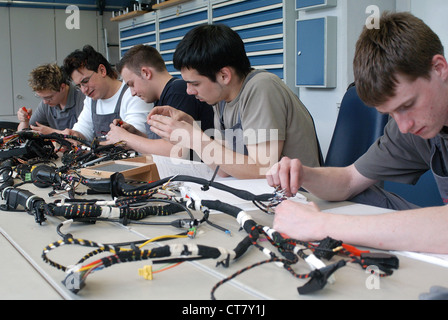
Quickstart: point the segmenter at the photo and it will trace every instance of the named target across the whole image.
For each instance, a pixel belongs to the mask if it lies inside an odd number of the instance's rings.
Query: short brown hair
[[[374,107],[384,103],[390,98],[395,96],[395,90],[397,82],[396,77],[398,73],[413,81],[420,77],[429,78],[432,65],[433,57],[438,54],[444,55],[444,48],[438,36],[420,19],[407,12],[393,13],[385,12],[381,17],[379,29],[370,29],[365,27],[357,43],[354,61],[354,71],[356,87],[360,97],[366,104]]]
[[[56,64],[46,64],[37,67],[31,71],[29,80],[29,84],[31,88],[34,92],[47,90],[60,91],[62,83],[68,84],[69,82],[68,78],[63,69]]]
[[[127,51],[119,62],[116,66],[118,72],[121,73],[122,69],[126,66],[130,70],[140,76],[140,71],[143,66],[153,67],[156,71],[161,72],[167,70],[165,62],[160,54],[157,49],[151,46],[147,45],[136,45]]]

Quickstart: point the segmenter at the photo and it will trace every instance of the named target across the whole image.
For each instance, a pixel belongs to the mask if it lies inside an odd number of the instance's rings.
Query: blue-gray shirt
[[[29,124],[34,125],[38,122],[43,125],[59,130],[63,130],[67,128],[71,129],[76,122],[83,108],[85,96],[81,91],[74,86],[70,84],[66,105],[64,109],[61,109],[59,105],[52,107],[42,101],[39,104],[36,110],[32,115]]]

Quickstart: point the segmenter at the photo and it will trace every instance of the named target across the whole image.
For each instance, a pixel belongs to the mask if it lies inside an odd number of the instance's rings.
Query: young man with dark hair
[[[59,132],[68,128],[72,128],[82,110],[85,97],[83,93],[70,83],[69,79],[64,71],[56,64],[46,64],[36,67],[30,74],[29,85],[37,97],[42,99],[34,113],[32,109],[24,107],[18,110],[17,114],[19,122],[18,130],[30,128],[45,135],[54,132]]]
[[[152,131],[176,145],[193,149],[201,158],[203,162],[213,167],[220,166],[220,174],[241,178],[256,178],[263,177],[269,167],[283,156],[300,157],[310,166],[319,166],[319,149],[313,121],[308,111],[295,94],[274,73],[252,69],[242,40],[237,33],[227,26],[219,25],[201,25],[189,31],[177,46],[173,60],[175,69],[180,70],[183,78],[187,83],[187,92],[198,99],[214,106],[215,114],[215,140],[209,137],[193,124],[191,117],[180,111],[167,107],[157,107],[150,113],[149,122]]]
[[[81,50],[76,50],[66,57],[64,61],[64,68],[76,86],[81,89],[86,96],[84,104],[84,108],[72,130],[67,129],[64,133],[78,136],[89,141],[106,135],[110,128],[110,124],[116,119],[120,119],[132,125],[139,130],[145,131],[145,126],[146,118],[152,106],[137,98],[133,97],[127,85],[118,79],[118,75],[112,68],[109,62],[98,52],[94,50],[91,46],[87,45]]]
[[[137,96],[148,103],[154,103],[155,106],[162,106],[169,105],[190,115],[194,120],[199,122],[203,131],[205,131],[213,128],[213,110],[211,106],[203,102],[199,101],[192,96],[188,95],[186,91],[187,86],[184,80],[174,78],[167,70],[164,60],[156,48],[146,45],[137,45],[128,50],[117,65],[117,69],[124,81],[129,87],[133,96]],[[147,124],[146,132],[140,132],[128,124],[124,123],[119,127],[112,124],[106,139],[112,143],[120,141],[126,142],[127,147],[144,154],[156,154],[169,156],[173,145],[162,139],[152,132]]]
[[[386,180],[414,184],[425,171],[431,170],[438,184],[442,198],[448,198],[448,175],[446,170],[448,161],[448,65],[440,39],[423,21],[408,13],[385,13],[380,19],[380,29],[364,29],[357,43],[354,61],[355,84],[361,98],[367,104],[373,106],[380,112],[389,114],[392,119],[387,125],[383,136],[358,160],[351,166],[343,168],[313,168],[303,165],[300,160],[285,158],[273,167],[267,176],[270,185],[283,187],[291,194],[296,193],[301,186],[321,199],[332,201],[340,201],[354,198],[365,193],[375,195],[373,206],[382,201],[399,211],[378,215],[355,216],[325,213],[313,204],[305,205],[285,201],[276,208],[274,228],[294,238],[306,241],[323,239],[328,236],[348,243],[389,250],[401,250],[448,253],[448,206],[417,208],[378,188],[372,189],[377,181]]]

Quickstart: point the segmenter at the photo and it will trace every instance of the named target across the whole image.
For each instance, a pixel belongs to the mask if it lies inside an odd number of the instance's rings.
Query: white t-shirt
[[[154,105],[147,103],[138,97],[133,97],[129,88],[125,92],[122,98],[120,112],[120,116],[122,120],[134,126],[138,130],[145,133],[145,125],[148,113],[150,112]],[[94,136],[94,132],[91,107],[92,101],[91,97],[86,97],[83,109],[76,124],[75,123],[72,129],[80,133],[89,141],[93,140]],[[109,114],[114,112],[117,103],[122,89],[124,85],[124,82],[118,91],[110,98],[97,100],[97,114]]]

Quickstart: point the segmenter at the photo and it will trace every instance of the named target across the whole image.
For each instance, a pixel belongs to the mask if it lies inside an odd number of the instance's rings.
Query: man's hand
[[[324,213],[322,213],[315,203],[304,204],[287,200],[278,205],[275,210],[275,215],[273,224],[273,228],[277,231],[284,234],[292,238],[304,241],[313,241],[322,239],[326,236],[321,235],[323,229]]]
[[[113,144],[124,141],[126,142],[134,133],[133,133],[129,131],[125,129],[128,128],[132,131],[137,132],[137,130],[131,125],[123,123],[124,124],[119,126],[112,123],[110,126],[110,131],[108,132],[106,136],[106,140],[103,144]]]
[[[287,157],[283,157],[280,161],[273,166],[271,168],[267,173],[266,176],[268,184],[273,187],[281,187],[285,192],[288,197],[295,195],[298,191],[302,184],[303,180],[303,166],[300,160],[296,159],[291,159]]]
[[[58,131],[48,126],[43,125],[37,122],[36,121],[36,125],[31,125],[30,128],[34,131],[38,132],[45,135],[50,134],[54,132],[56,132]]]
[[[201,140],[202,132],[191,116],[179,110],[168,106],[154,108],[148,116],[148,123],[152,132],[154,132],[162,138],[180,147],[194,149],[196,141],[197,146],[200,146]]]
[[[184,112],[170,106],[160,106],[158,107],[154,107],[148,115],[148,124],[151,119],[156,115],[168,117],[174,120],[179,121],[183,121],[188,123],[193,126],[194,121],[193,117]]]
[[[29,121],[31,117],[32,113],[32,109],[28,109],[27,111],[26,107],[23,107],[18,110],[17,115],[19,122],[20,122],[18,126],[17,130],[20,131],[29,127]]]

